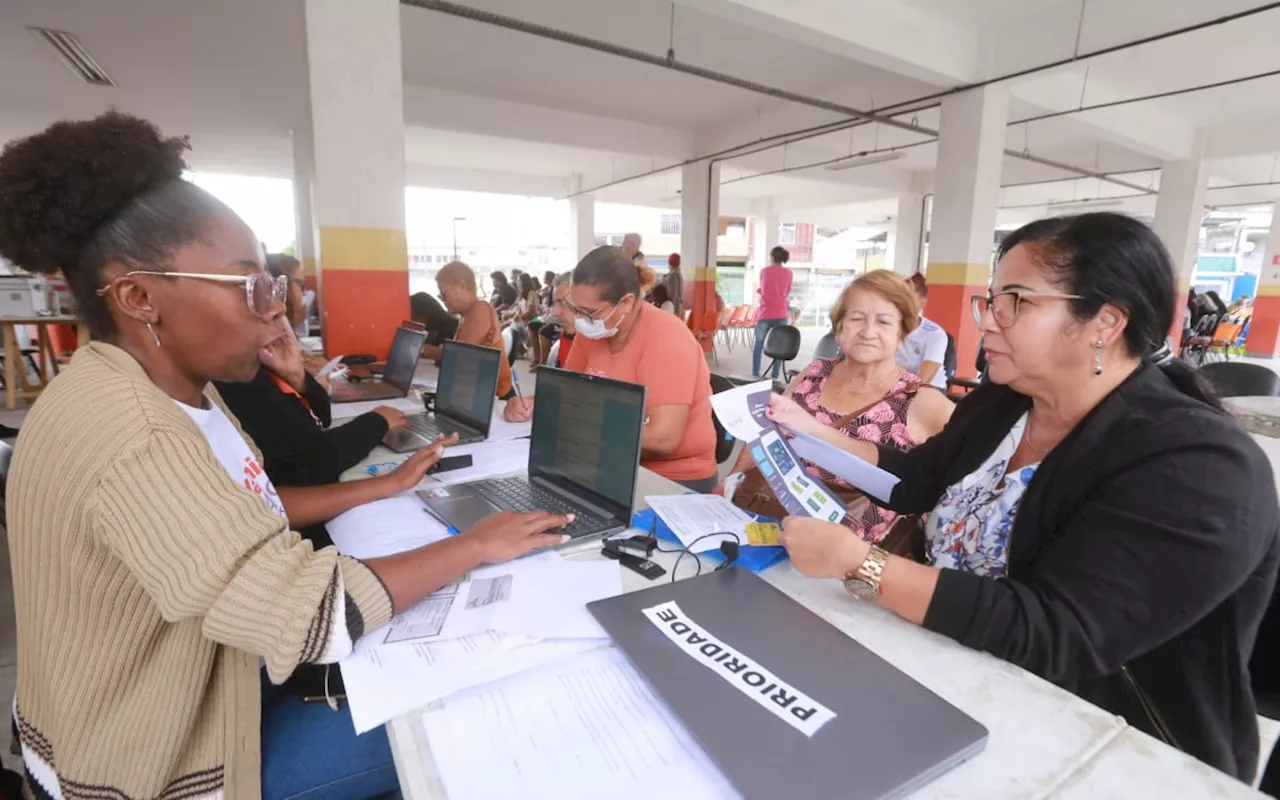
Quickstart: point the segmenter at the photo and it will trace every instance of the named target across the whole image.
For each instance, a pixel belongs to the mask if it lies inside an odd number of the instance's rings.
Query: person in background
[[[624,236],[623,241],[620,247],[622,251],[628,259],[634,262],[636,255],[640,253],[640,249],[642,244],[642,237],[637,233],[629,233]]]
[[[453,261],[441,268],[436,277],[439,294],[448,313],[460,315],[460,322],[455,335],[455,340],[503,351],[502,328],[494,308],[477,296],[475,274],[471,267],[460,261]],[[498,399],[505,401],[504,416],[511,421],[523,421],[529,418],[530,403],[520,398],[515,390],[510,365],[507,358],[501,358],[496,393]]]
[[[418,292],[410,296],[411,320],[423,327],[427,334],[422,350],[422,357],[437,362],[442,358],[443,342],[454,339],[460,320],[447,312],[436,298],[425,292]]]
[[[571,288],[572,272],[566,272],[554,277],[553,285],[553,302],[550,314],[555,323],[554,327],[558,330],[558,348],[555,366],[559,368],[564,368],[572,348],[573,342],[576,336],[574,316],[568,309],[569,294]]]
[[[789,251],[777,245],[770,251],[771,264],[761,270],[758,292],[760,303],[754,334],[754,344],[752,356],[752,378],[759,378],[764,345],[768,332],[776,326],[788,324],[789,316],[787,301],[793,283],[793,272],[784,266],[789,260]],[[772,376],[775,381],[779,378],[782,364],[775,363],[772,370]]]
[[[685,307],[683,303],[684,291],[684,280],[681,270],[681,256],[677,253],[671,253],[668,258],[668,271],[663,281],[666,287],[668,299],[673,303],[673,312],[678,316],[682,316]]]
[[[650,294],[649,302],[656,307],[664,311],[674,314],[676,313],[674,304],[670,297],[667,286],[664,283],[660,282],[655,286]]]
[[[929,513],[926,565],[889,555],[838,527],[791,516],[781,537],[797,570],[814,577],[844,579],[850,592],[963,644],[1001,657],[1127,720],[1129,724],[1245,782],[1253,780],[1258,760],[1258,725],[1248,666],[1259,624],[1273,595],[1280,556],[1280,513],[1272,470],[1264,452],[1219,403],[1196,372],[1171,354],[1166,341],[1178,299],[1172,259],[1156,234],[1145,223],[1119,213],[1094,213],[1033,221],[1002,240],[991,290],[973,300],[988,359],[987,382],[968,395],[941,433],[910,452],[831,435],[793,402],[779,399],[771,412],[780,423],[811,431],[900,478],[886,506],[900,513]]]
[[[491,308],[497,312],[501,313],[514,305],[519,297],[516,289],[508,280],[505,274],[500,271],[494,271],[490,276],[494,291],[491,297],[490,304]]]
[[[619,249],[605,246],[592,251],[575,268],[566,307],[573,313],[576,337],[565,368],[646,386],[646,418],[641,441],[641,465],[696,492],[710,492],[716,484],[715,431],[711,415],[709,370],[691,333],[676,316],[664,313],[641,300],[641,286],[653,280],[651,268],[635,266]]]
[[[948,346],[947,333],[938,325],[924,316],[923,311],[928,295],[927,282],[922,274],[916,272],[908,281],[911,285],[918,300],[918,314],[919,324],[906,337],[896,356],[897,364],[918,376],[924,384],[933,386],[945,393],[947,389],[947,376],[943,366]]]
[[[915,291],[897,275],[887,270],[875,270],[859,276],[841,294],[829,315],[842,355],[835,359],[817,359],[795,379],[785,394],[816,423],[842,436],[905,451],[931,438],[945,426],[956,405],[935,391],[920,391],[923,381],[894,362],[895,354],[917,324]],[[867,542],[881,542],[899,515],[872,504],[851,485],[809,462],[805,466],[845,500],[850,510],[842,524]],[[744,450],[734,472],[746,472],[747,478],[731,499],[737,506],[768,516],[785,516],[766,480],[760,476],[749,453]]]
[[[548,270],[544,273],[540,298],[541,307],[545,311],[549,311],[553,301],[554,284],[556,275],[553,271]]]
[[[294,257],[287,254],[268,254],[265,258],[266,269],[274,277],[287,279],[286,314],[288,323],[295,332],[305,328],[308,309],[304,301],[305,281],[302,277],[300,262]]]
[[[92,121],[58,122],[37,135],[8,143],[0,157],[0,255],[30,272],[64,275],[94,339],[43,393],[26,418],[7,480],[7,523],[19,648],[17,689],[12,708],[31,794],[40,797],[219,797],[276,800],[342,790],[347,796],[373,798],[399,786],[386,736],[381,729],[356,737],[349,709],[302,703],[296,695],[274,688],[303,663],[334,663],[349,655],[360,636],[484,563],[506,560],[568,539],[544,533],[570,520],[544,513],[495,515],[460,536],[400,554],[362,561],[305,542],[290,526],[296,521],[321,518],[338,506],[329,488],[277,488],[210,383],[253,380],[263,351],[282,336],[286,282],[268,276],[258,241],[243,220],[212,195],[184,179],[186,138],[165,138],[150,122],[112,111]],[[413,459],[419,470],[438,460],[444,445],[438,441]]]
[[[509,359],[514,362],[517,350],[523,345],[528,345],[530,352],[530,358],[533,363],[538,363],[540,341],[538,337],[530,335],[530,325],[538,316],[540,309],[538,297],[531,276],[522,272],[517,278],[518,298],[515,304],[503,316],[510,321],[510,325],[515,344]]]

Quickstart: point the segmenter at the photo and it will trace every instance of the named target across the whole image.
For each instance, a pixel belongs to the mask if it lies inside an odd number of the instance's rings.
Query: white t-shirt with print
[[[947,347],[947,333],[936,323],[921,316],[919,326],[906,337],[896,355],[897,364],[911,373],[918,375],[923,363],[928,362],[944,364]],[[945,391],[947,379],[943,367],[939,368],[929,383]]]
[[[233,424],[220,407],[212,403],[208,409],[200,409],[175,401],[178,406],[196,423],[208,441],[214,454],[234,482],[261,497],[270,509],[282,517],[286,517],[285,510],[276,490],[265,471]]]

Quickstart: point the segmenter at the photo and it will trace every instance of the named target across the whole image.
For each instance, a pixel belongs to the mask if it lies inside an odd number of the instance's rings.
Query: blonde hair
[[[833,330],[838,331],[852,297],[856,292],[863,291],[875,294],[890,302],[901,313],[900,338],[903,339],[918,327],[920,307],[916,292],[908,282],[890,270],[881,269],[867,272],[854,280],[843,290],[831,312],[830,317]]]
[[[635,264],[637,273],[637,279],[639,284],[641,298],[645,295],[656,285],[658,280],[656,271],[643,262],[639,262]]]

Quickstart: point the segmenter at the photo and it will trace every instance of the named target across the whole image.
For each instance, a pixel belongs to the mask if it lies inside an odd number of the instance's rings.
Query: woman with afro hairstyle
[[[362,562],[303,540],[292,528],[330,517],[337,493],[385,491],[370,480],[334,487],[276,489],[260,467],[260,455],[223,407],[212,381],[248,381],[258,372],[260,351],[279,336],[286,284],[263,271],[263,249],[244,222],[210,194],[183,179],[186,139],[165,137],[145,120],[111,112],[90,121],[61,123],[6,147],[0,157],[0,255],[31,272],[63,273],[94,336],[34,405],[16,445],[8,487],[8,518],[20,656],[15,714],[30,790],[35,797],[292,797],[325,786],[326,796],[369,797],[396,791],[396,777],[383,730],[355,737],[349,712],[333,702],[306,705],[279,687],[300,664],[329,664],[346,656],[359,637],[481,563],[505,560],[564,539],[544,532],[568,521],[545,512],[495,515],[458,537],[397,555]],[[436,442],[384,481],[407,491],[437,459],[446,442]]]

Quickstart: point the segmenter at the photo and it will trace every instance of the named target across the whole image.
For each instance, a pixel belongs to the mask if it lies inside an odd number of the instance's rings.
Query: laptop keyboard
[[[545,510],[561,514],[575,514],[575,520],[563,529],[565,533],[575,538],[601,532],[611,527],[607,521],[586,513],[555,494],[531,484],[521,478],[503,478],[484,481],[473,485],[477,492],[500,508],[521,512]]]

